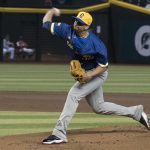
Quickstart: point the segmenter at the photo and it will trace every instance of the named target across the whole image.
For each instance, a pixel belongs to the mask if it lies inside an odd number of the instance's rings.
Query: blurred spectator
[[[20,36],[17,42],[16,43],[16,54],[23,57],[24,58],[28,57],[29,58],[33,56],[35,51],[35,49],[29,48],[28,49],[28,44],[27,43],[24,39],[23,36]]]
[[[145,6],[146,9],[150,9],[150,0],[148,0],[146,5]]]
[[[9,56],[10,60],[14,60],[14,55],[15,51],[14,47],[14,43],[10,41],[10,39],[9,35],[8,36],[7,34],[3,40],[3,56],[7,55],[7,54],[11,55]]]

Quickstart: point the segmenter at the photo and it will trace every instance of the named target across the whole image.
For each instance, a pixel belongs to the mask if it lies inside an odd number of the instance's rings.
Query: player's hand
[[[48,21],[52,22],[53,15],[54,16],[60,16],[61,13],[59,9],[55,8],[51,8],[53,9],[48,10],[44,17],[43,18],[43,23],[47,22]]]
[[[56,8],[52,8],[52,10],[55,16],[60,16],[61,14],[61,13],[60,9]]]
[[[61,12],[60,13],[60,9],[56,8],[50,8],[52,9],[48,10],[47,14],[50,16],[60,16]]]
[[[92,73],[88,72],[83,76],[82,81],[84,83],[85,83],[89,82],[92,78],[91,74]]]

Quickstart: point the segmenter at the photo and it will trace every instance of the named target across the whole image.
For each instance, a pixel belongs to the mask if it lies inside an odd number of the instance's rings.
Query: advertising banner
[[[113,34],[112,40],[114,41],[115,57],[116,61],[120,63],[141,63],[145,64],[150,63],[150,15],[148,15],[133,11],[125,8],[121,8],[117,6],[112,6],[112,18],[113,22],[112,26]]]

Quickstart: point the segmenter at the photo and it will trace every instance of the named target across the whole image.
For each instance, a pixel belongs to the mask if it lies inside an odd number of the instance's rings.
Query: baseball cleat
[[[65,143],[68,142],[61,139],[54,135],[50,135],[50,136],[42,141],[43,144],[54,144]]]
[[[142,112],[141,118],[139,122],[145,126],[149,131],[150,129],[150,118],[149,120],[145,112]]]

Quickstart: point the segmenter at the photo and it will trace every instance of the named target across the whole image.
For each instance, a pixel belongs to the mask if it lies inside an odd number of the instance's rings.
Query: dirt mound
[[[56,112],[60,112],[63,108],[65,102],[66,96],[67,98],[67,93],[63,92],[57,93],[59,92],[0,92],[0,111],[30,111]],[[105,96],[105,101],[107,101],[115,103],[126,106],[129,106],[141,104],[145,106],[145,111],[148,113],[150,113],[150,94],[129,94],[119,93],[121,94],[115,93],[107,93],[103,96]],[[80,112],[93,112],[85,100],[82,100],[77,111]]]
[[[10,136],[0,138],[0,150],[150,150],[150,130],[149,132],[142,126],[138,126],[122,127],[117,126],[113,127],[101,128],[81,130],[68,131],[68,138],[69,142],[67,144],[49,145],[41,145],[41,141],[51,133],[28,134],[24,135]],[[44,92],[46,93],[34,92],[0,92],[0,111],[4,110],[13,111],[61,111],[63,107],[66,97],[66,93],[52,93]],[[150,112],[150,94],[105,94],[105,98],[110,101],[115,103],[124,105],[128,106],[132,105],[143,104],[147,112]],[[81,112],[92,112],[91,108],[87,104],[84,100],[80,104],[78,111]]]
[[[68,134],[68,140],[69,140],[67,144],[65,144],[45,145],[41,144],[42,139],[48,136],[50,134],[48,133],[32,134],[20,135],[14,136],[4,137],[0,139],[0,150],[110,150],[149,150],[150,146],[150,132],[149,132],[142,127],[137,126],[137,127],[133,126],[131,127],[112,127],[91,129],[81,130],[70,131]]]

